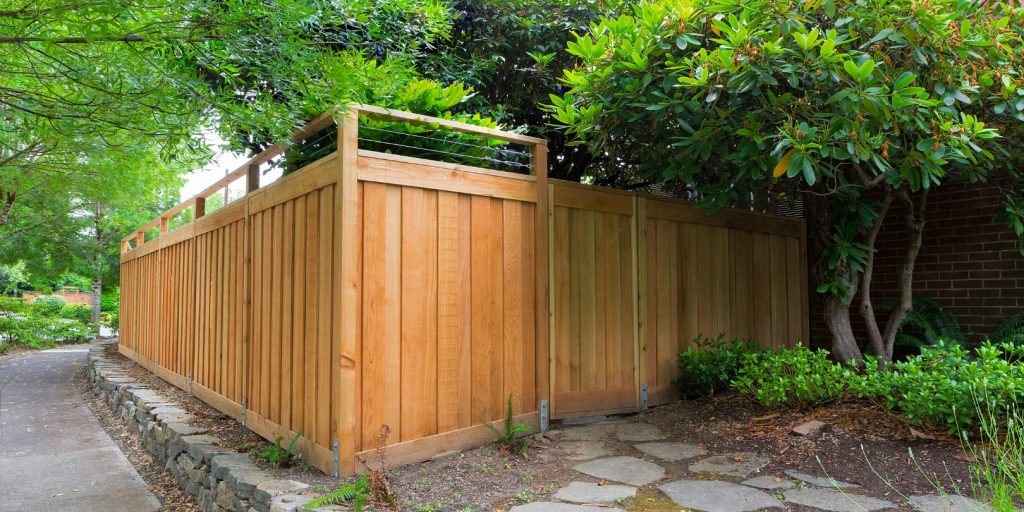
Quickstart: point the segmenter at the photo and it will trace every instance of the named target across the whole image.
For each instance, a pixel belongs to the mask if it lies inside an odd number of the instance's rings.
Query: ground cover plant
[[[905,415],[913,425],[925,428],[944,429],[957,436],[976,435],[978,427],[986,421],[1007,422],[1009,409],[1024,399],[1024,348],[1008,342],[986,342],[971,350],[957,344],[940,343],[902,361],[887,363],[878,357],[868,356],[862,365],[833,361],[825,349],[811,350],[799,344],[791,348],[750,351],[737,358],[727,353],[732,348],[725,344],[715,344],[705,349],[708,360],[729,361],[704,379],[715,379],[722,374],[734,375],[727,386],[742,396],[766,406],[808,409],[839,400],[860,399]],[[703,379],[692,374],[707,368],[682,363],[685,358],[681,354],[682,384]],[[733,342],[734,346],[750,342]]]

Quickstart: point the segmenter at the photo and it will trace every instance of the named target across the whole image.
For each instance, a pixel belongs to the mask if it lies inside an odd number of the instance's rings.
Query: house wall
[[[1003,319],[1024,309],[1024,260],[1017,248],[1017,236],[1004,224],[993,222],[993,216],[1000,212],[1002,195],[998,183],[980,184],[947,184],[929,194],[923,242],[916,265],[913,285],[915,296],[931,299],[957,316],[966,335],[972,340],[979,340],[994,329]],[[906,243],[906,233],[901,205],[894,204],[878,237],[875,276],[873,292],[878,299],[895,299],[897,294],[898,271]],[[832,341],[823,320],[823,302],[811,281],[811,345],[828,348]],[[855,328],[859,335],[865,336],[859,318],[855,318]]]

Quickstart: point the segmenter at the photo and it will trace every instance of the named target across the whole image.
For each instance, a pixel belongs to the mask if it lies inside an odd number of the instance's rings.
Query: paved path
[[[148,491],[147,486],[82,401],[74,380],[85,364],[88,348],[70,347],[51,351],[31,353],[0,364],[0,512],[45,511],[107,512],[112,511],[150,512],[160,509],[159,501]]]

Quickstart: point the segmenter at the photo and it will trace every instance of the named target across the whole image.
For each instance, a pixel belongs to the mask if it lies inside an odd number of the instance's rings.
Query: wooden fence
[[[500,422],[510,399],[517,418],[535,431],[541,427],[541,403],[547,401],[552,417],[632,411],[674,398],[675,357],[695,335],[725,333],[780,344],[807,338],[803,221],[735,211],[708,216],[686,203],[546,179],[546,143],[539,139],[369,106],[354,106],[338,116],[338,150],[264,188],[259,187],[259,167],[283,152],[284,146],[270,148],[221,181],[123,239],[121,351],[155,373],[241,421],[267,439],[300,435],[297,447],[311,463],[328,472],[351,475],[374,457],[382,424],[390,429],[385,459],[392,465],[428,458],[436,453],[483,443],[494,435],[483,423]],[[532,156],[531,174],[518,174],[359,149],[360,116],[451,129],[525,146]],[[211,214],[205,212],[205,199],[235,181],[245,179],[247,194]],[[294,136],[297,142],[330,126],[335,118],[325,114]],[[197,220],[170,230],[171,217],[191,208]]]

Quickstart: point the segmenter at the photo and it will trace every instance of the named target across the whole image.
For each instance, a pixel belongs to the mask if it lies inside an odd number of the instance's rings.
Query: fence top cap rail
[[[418,114],[371,105],[359,104],[351,104],[344,108],[338,108],[321,114],[290,135],[290,142],[299,142],[322,130],[331,124],[336,124],[339,116],[348,113],[356,115],[362,114],[370,117],[414,124],[443,127],[453,131],[478,135],[531,147],[546,145],[547,140],[452,120]],[[194,196],[169,209],[150,222],[121,239],[122,253],[132,248],[127,244],[152,228],[159,226],[162,222],[207,198],[226,186],[247,175],[252,167],[258,167],[286,151],[290,144],[283,143],[274,145],[255,155],[238,168]]]
[[[435,125],[455,131],[489,137],[498,140],[529,146],[546,145],[547,141],[543,139],[486,127],[479,126],[463,122],[435,117],[370,105],[354,104],[349,107],[350,111],[355,111],[366,116],[406,122],[411,124],[430,125]]]

